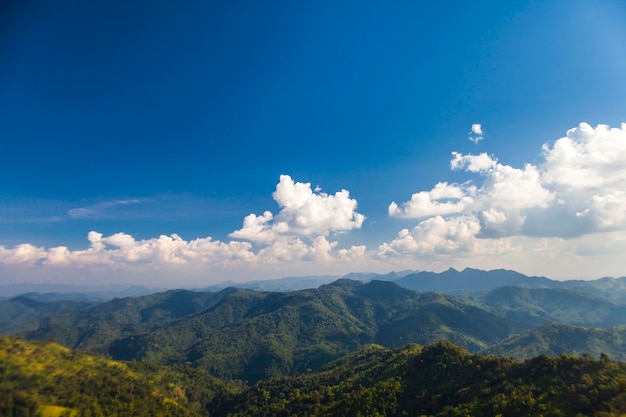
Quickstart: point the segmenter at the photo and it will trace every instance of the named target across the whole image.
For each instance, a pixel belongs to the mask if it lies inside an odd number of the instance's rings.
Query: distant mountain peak
[[[345,278],[341,278],[328,284],[323,285],[319,288],[328,287],[356,287],[364,285],[362,281]]]

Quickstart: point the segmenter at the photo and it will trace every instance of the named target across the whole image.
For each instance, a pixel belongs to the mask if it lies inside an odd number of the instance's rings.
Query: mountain
[[[483,354],[472,354],[448,342],[440,342],[424,347],[414,344],[392,349],[373,344],[338,359],[317,372],[307,372],[297,376],[266,379],[249,388],[214,378],[204,371],[184,365],[166,366],[137,362],[120,362],[71,350],[51,342],[31,342],[0,336],[0,416],[181,416],[190,417],[229,416],[389,416],[424,415],[439,417],[477,415],[616,416],[626,414],[626,364],[603,359],[569,356],[550,357],[543,355],[523,361]]]
[[[553,285],[554,281],[544,277],[529,277],[517,272],[503,269],[487,271],[469,268],[459,271],[452,268],[440,273],[428,272],[420,272],[408,275],[395,281],[398,284],[406,288],[421,291],[438,291],[456,294],[463,294],[491,289],[502,286],[515,286],[550,287]]]
[[[350,273],[341,277],[344,279],[358,280],[359,281],[368,282],[373,280],[386,281],[395,281],[404,277],[408,275],[416,273],[420,271],[408,270],[401,271],[393,271],[386,274],[374,273]]]
[[[38,328],[42,319],[45,317],[63,310],[72,310],[77,311],[88,307],[94,305],[92,302],[60,300],[56,301],[40,301],[41,297],[37,295],[23,295],[9,299],[0,300],[0,334],[15,334],[34,330]]]
[[[441,294],[420,294],[400,287],[392,282],[374,281],[367,284],[349,280],[340,280],[313,290],[307,290],[285,293],[263,293],[241,290],[234,292],[210,309],[192,317],[183,319],[155,332],[130,336],[113,341],[108,353],[118,359],[148,360],[163,363],[189,362],[222,377],[242,379],[252,382],[272,376],[278,376],[318,369],[330,361],[370,343],[379,343],[389,346],[399,346],[409,342],[426,343],[443,339],[452,340],[473,350],[481,349],[516,332],[503,319],[471,302]]]
[[[108,345],[112,340],[129,335],[154,331],[178,319],[192,315],[213,306],[233,290],[228,289],[218,293],[204,293],[185,290],[172,290],[140,297],[116,298],[112,300],[94,305],[88,308],[77,310],[66,309],[49,315],[40,320],[38,329],[23,333],[30,340],[54,340],[66,346],[79,349],[83,349],[102,354],[106,354]]]
[[[404,271],[392,272],[385,274],[363,272],[355,273],[350,273],[344,276],[332,275],[285,277],[277,279],[257,280],[240,283],[227,282],[199,289],[199,291],[205,291],[216,292],[229,287],[255,290],[261,291],[285,292],[306,289],[313,289],[340,279],[347,279],[368,282],[372,280],[377,280],[394,281],[417,271],[406,270]]]
[[[558,323],[548,323],[532,330],[509,338],[486,350],[487,353],[522,359],[533,357],[538,355],[583,354],[589,354],[597,358],[606,355],[615,360],[626,361],[626,325],[603,329],[592,329]]]
[[[82,285],[60,284],[43,284],[25,283],[23,284],[12,284],[0,285],[0,298],[9,298],[25,294],[48,294],[58,299],[80,301],[104,301],[119,297],[139,296],[151,294],[156,292],[163,291],[163,289],[139,286],[109,285]]]
[[[549,288],[569,290],[575,292],[591,294],[620,303],[626,303],[626,278],[603,278],[595,280],[574,280],[558,281],[543,277],[530,277],[515,271],[499,269],[487,271],[469,268],[459,271],[452,268],[440,273],[430,272],[421,272],[407,275],[394,281],[403,287],[420,291],[438,291],[456,295],[464,295],[487,291],[504,286],[513,286],[527,288]]]
[[[426,344],[445,338],[476,352],[525,328],[512,326],[490,309],[474,301],[437,293],[420,293],[403,288],[390,281],[372,281],[368,283],[343,279],[316,289],[277,293],[232,289],[216,293],[170,292],[133,299],[118,299],[76,312],[66,311],[49,316],[36,331],[26,333],[27,338],[40,340],[53,339],[69,347],[85,349],[123,360],[147,360],[165,364],[189,362],[218,376],[252,381],[319,368],[330,361],[370,343],[379,343],[392,348],[408,343]],[[172,297],[182,297],[185,302],[173,302]],[[190,299],[199,300],[194,308]]]
[[[557,287],[579,292],[584,292],[589,293],[621,303],[626,305],[626,277],[616,278],[605,277],[595,280],[584,281],[582,280],[577,280],[559,281]]]
[[[262,291],[285,292],[313,288],[317,288],[322,285],[335,281],[342,277],[337,275],[324,275],[320,276],[311,276],[285,277],[277,279],[257,280],[240,283],[228,282],[207,287],[200,290],[203,291],[217,292],[230,287]]]
[[[71,350],[54,343],[29,342],[0,336],[0,416],[182,416],[189,417],[209,415],[205,406],[217,392],[224,390],[231,392],[239,388],[212,377],[203,371],[186,367],[165,367],[152,364],[124,363]]]
[[[489,291],[476,292],[460,297],[438,292],[419,292],[407,289],[390,280],[373,280],[366,283],[343,278],[317,288],[285,292],[271,292],[234,288],[228,288],[218,292],[197,292],[186,290],[173,290],[140,297],[119,298],[96,304],[58,304],[34,300],[24,296],[0,302],[0,331],[20,335],[32,340],[54,340],[66,346],[109,356],[118,360],[146,360],[163,364],[189,363],[221,377],[251,381],[320,369],[327,363],[373,342],[391,348],[411,343],[429,344],[439,340],[448,340],[471,351],[482,351],[520,333],[549,322],[591,327],[608,327],[626,324],[626,305],[586,292],[576,292],[559,288],[500,287]],[[450,276],[493,274],[499,271],[448,271]],[[527,283],[521,274],[512,273],[511,277]]]
[[[440,417],[491,416],[616,416],[626,414],[626,364],[588,358],[540,356],[523,362],[483,354],[479,355],[471,354],[447,342],[423,347],[412,345],[390,350],[379,346],[370,346],[333,362],[317,373],[262,381],[245,392],[216,396],[211,408],[215,415],[244,416],[386,416],[391,417],[413,415]]]
[[[493,307],[502,312],[507,318],[513,322],[535,325],[547,322],[554,321],[583,326],[600,327],[607,327],[626,324],[626,304],[619,304],[588,293],[580,293],[562,289],[540,288],[499,287],[475,298],[476,300]]]

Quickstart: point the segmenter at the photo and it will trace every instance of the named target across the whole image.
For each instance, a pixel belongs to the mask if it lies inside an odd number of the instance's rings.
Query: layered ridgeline
[[[130,360],[147,360],[165,364],[189,362],[221,377],[241,379],[252,382],[265,378],[319,369],[323,365],[372,342],[394,347],[409,343],[427,344],[433,341],[446,339],[472,350],[480,350],[521,330],[512,326],[488,307],[471,300],[435,293],[420,293],[402,288],[391,282],[373,281],[367,284],[348,280],[340,280],[316,289],[282,293],[271,293],[229,288],[217,294],[174,291],[150,304],[144,298],[115,300],[83,310],[67,311],[49,316],[38,330],[26,334],[28,338],[44,340],[53,339],[64,345],[108,355],[115,359]],[[185,301],[189,314],[179,317],[171,312],[175,300],[199,297],[204,301],[193,308]]]
[[[501,269],[488,271],[469,268],[459,271],[452,268],[440,273],[428,272],[411,273],[393,280],[403,287],[420,291],[436,291],[459,295],[473,294],[491,290],[498,287],[511,286],[526,288],[538,288],[561,289],[581,293],[591,294],[599,297],[618,302],[626,302],[626,277],[618,278],[604,278],[593,280],[572,280],[558,281],[543,277],[530,277],[515,271]]]
[[[276,293],[229,288],[216,293],[176,290],[135,298],[114,299],[104,303],[61,307],[46,307],[38,317],[35,302],[25,301],[23,297],[0,301],[0,312],[3,304],[10,303],[14,312],[27,303],[29,314],[22,315],[22,336],[37,340],[54,340],[66,346],[105,355],[122,360],[146,360],[163,364],[189,363],[221,377],[254,382],[265,378],[316,370],[330,361],[372,343],[394,348],[409,343],[429,344],[439,340],[449,340],[473,352],[497,347],[503,355],[519,357],[519,352],[554,354],[584,352],[592,345],[586,337],[569,337],[568,344],[544,340],[563,337],[559,332],[547,333],[541,344],[521,351],[510,338],[549,322],[599,328],[626,324],[626,305],[591,293],[549,288],[503,287],[462,297],[430,292],[419,292],[407,289],[389,281],[362,282],[342,279],[315,289]],[[592,354],[606,353],[613,358],[624,358],[624,348],[615,337],[613,343],[596,344]],[[36,325],[24,318],[36,316]]]
[[[249,389],[218,381],[202,371],[186,367],[172,367],[115,361],[74,351],[51,342],[29,342],[0,336],[0,416],[251,416],[301,415],[320,416],[399,416],[412,415],[445,416],[488,415],[619,416],[626,413],[626,364],[605,359],[595,360],[588,356],[541,356],[522,362],[495,356],[472,354],[447,342],[442,342],[422,348],[416,344],[394,349],[371,345],[330,363],[320,371],[296,376],[264,380]]]

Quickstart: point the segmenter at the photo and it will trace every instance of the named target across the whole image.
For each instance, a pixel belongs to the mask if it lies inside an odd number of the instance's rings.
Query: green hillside
[[[219,377],[254,382],[267,378],[318,370],[327,363],[369,344],[378,344],[391,348],[413,343],[425,345],[441,340],[448,340],[472,352],[483,351],[523,332],[552,321],[590,327],[606,327],[626,324],[626,306],[597,296],[560,289],[504,287],[494,289],[484,294],[461,297],[432,292],[417,292],[388,281],[372,281],[366,284],[359,281],[342,279],[318,288],[278,293],[229,288],[216,293],[207,293],[177,290],[135,298],[115,299],[92,306],[65,304],[63,308],[22,297],[8,301],[13,309],[2,320],[9,324],[12,311],[29,311],[24,317],[35,317],[33,323],[21,321],[20,328],[36,328],[30,331],[13,332],[32,340],[53,340],[68,347],[108,356],[118,360],[145,360],[162,364],[189,364]],[[590,340],[586,345],[562,344],[563,349],[545,350],[540,339],[525,338],[526,357],[538,353],[579,353],[585,349],[595,356],[598,346],[606,346],[612,357],[620,358],[624,351],[618,342],[592,341],[601,333],[588,333]],[[519,356],[511,349],[510,356]]]
[[[81,353],[53,343],[29,342],[7,337],[0,337],[0,416],[40,416],[44,417],[71,416],[195,416],[209,415],[204,407],[218,390],[233,390],[230,385],[211,377],[205,372],[187,367],[166,367],[141,363],[123,363]]]
[[[96,303],[63,300],[51,302],[46,302],[33,299],[26,296],[19,296],[13,298],[0,300],[0,334],[18,333],[36,330],[42,323],[42,319],[53,314],[64,310],[79,311],[95,304]]]
[[[230,289],[217,293],[207,293],[184,290],[174,290],[140,297],[132,297],[118,298],[83,309],[65,309],[54,314],[43,315],[38,328],[23,334],[30,340],[54,340],[66,346],[102,354],[106,354],[108,345],[113,340],[129,335],[154,331],[175,320],[195,314],[214,305],[230,293]]]
[[[602,329],[592,329],[556,323],[549,323],[527,332],[512,337],[488,349],[488,353],[523,359],[539,355],[582,354],[586,353],[598,358],[605,354],[612,359],[626,361],[626,325]]]
[[[472,354],[446,342],[422,348],[416,345],[390,350],[377,346],[370,346],[333,363],[319,373],[261,381],[247,392],[216,397],[214,404],[216,415],[235,417],[242,416],[436,416],[618,416],[626,414],[626,364],[567,356],[553,357],[541,356],[523,362],[492,356]]]
[[[626,364],[605,359],[595,360],[588,356],[540,356],[523,361],[482,354],[472,354],[448,342],[441,342],[425,347],[410,345],[392,349],[372,344],[330,363],[318,372],[306,372],[297,376],[266,379],[247,389],[213,378],[203,371],[185,366],[166,367],[147,363],[119,362],[74,351],[54,343],[29,342],[0,336],[0,415],[14,417],[107,416],[231,416],[434,416],[620,416],[626,414]]]
[[[206,311],[175,322],[155,332],[134,335],[116,340],[110,346],[109,353],[115,358],[129,360],[147,360],[163,363],[190,362],[218,376],[246,380],[252,383],[261,379],[318,369],[330,361],[354,351],[367,344],[376,343],[391,347],[412,343],[426,344],[445,339],[475,351],[486,347],[498,340],[503,340],[515,331],[505,320],[474,302],[437,293],[419,293],[402,288],[391,282],[373,281],[367,284],[345,279],[315,290],[307,290],[285,293],[262,293],[244,290],[234,292]]]
[[[503,312],[510,320],[530,323],[534,321],[538,324],[553,321],[557,321],[569,324],[594,327],[607,327],[626,324],[626,305],[604,299],[591,294],[580,293],[562,289],[550,289],[544,288],[534,289],[515,287],[501,287],[492,290],[476,299]]]

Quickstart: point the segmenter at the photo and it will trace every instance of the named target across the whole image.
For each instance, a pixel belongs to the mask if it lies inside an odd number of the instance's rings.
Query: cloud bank
[[[329,236],[360,228],[366,217],[356,211],[357,201],[351,198],[347,190],[341,190],[331,195],[312,188],[310,183],[295,182],[289,175],[281,175],[273,197],[281,209],[276,216],[267,211],[260,215],[251,214],[245,217],[242,228],[229,234],[233,240],[225,242],[206,237],[187,241],[175,234],[137,241],[132,235],[122,232],[107,236],[95,231],[88,232],[89,248],[82,250],[71,250],[64,246],[45,248],[23,243],[12,248],[0,246],[0,269],[7,271],[20,267],[45,268],[77,268],[86,271],[95,267],[100,268],[123,269],[127,267],[140,268],[151,271],[164,267],[179,267],[196,268],[214,273],[222,279],[245,273],[258,275],[263,269],[277,273],[289,273],[299,262],[307,266],[300,271],[308,273],[324,271],[323,263],[328,267],[349,261],[356,261],[365,257],[365,245],[359,245],[338,249],[338,241],[328,241]],[[83,218],[93,215],[94,210],[78,210],[75,217]]]
[[[201,280],[270,276],[335,273],[365,270],[384,272],[399,268],[428,269],[456,267],[508,268],[552,275],[601,270],[598,274],[624,274],[626,264],[619,259],[626,246],[626,123],[615,129],[603,124],[595,127],[582,123],[554,142],[541,147],[541,162],[514,167],[501,162],[494,155],[452,153],[449,168],[457,173],[467,173],[471,179],[461,183],[438,182],[429,190],[419,190],[403,203],[390,202],[387,209],[389,217],[406,224],[391,232],[388,241],[346,246],[340,244],[341,237],[363,227],[365,216],[357,211],[357,202],[345,188],[330,195],[307,183],[294,181],[289,175],[281,175],[272,196],[278,207],[277,212],[252,213],[245,217],[241,228],[230,233],[228,241],[215,240],[210,237],[186,240],[175,234],[140,240],[122,232],[106,236],[96,231],[89,232],[87,249],[71,250],[64,246],[45,248],[26,243],[11,247],[0,246],[0,271],[9,275],[18,271],[82,270],[85,276],[97,269],[109,273],[130,268],[140,272],[161,270],[196,271]],[[78,219],[93,216],[101,206],[73,213]],[[473,134],[482,136],[482,127],[477,124],[472,127]],[[115,201],[116,205],[134,205],[135,201]]]

